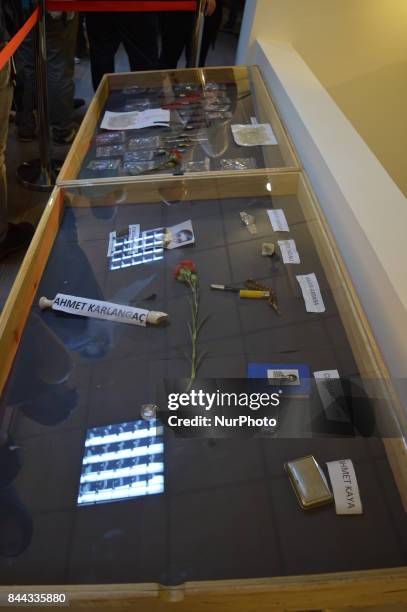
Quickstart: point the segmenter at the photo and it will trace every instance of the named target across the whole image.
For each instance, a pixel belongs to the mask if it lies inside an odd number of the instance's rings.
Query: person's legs
[[[158,31],[156,15],[152,13],[121,13],[119,12],[114,15],[114,20],[118,33],[127,53],[129,58],[130,68],[133,71],[146,70],[154,70],[158,68]]]
[[[10,64],[8,63],[0,72],[0,260],[6,257],[10,254],[24,247],[28,246],[33,234],[33,227],[29,224],[25,223],[15,224],[8,223],[7,202],[7,182],[5,160],[5,154],[7,142],[9,115],[12,103],[12,98],[13,90],[10,77]]]
[[[20,83],[21,95],[17,103],[16,122],[18,130],[18,137],[23,140],[32,140],[35,135],[36,123],[34,114],[34,110],[36,106],[35,93],[35,69],[34,46],[33,35],[31,32],[18,49],[15,56],[17,72],[17,78]]]
[[[205,67],[207,56],[210,46],[215,47],[216,40],[221,24],[223,16],[223,10],[222,1],[218,0],[215,11],[211,16],[207,16],[205,19],[199,63],[199,67]]]
[[[237,19],[238,13],[242,10],[243,2],[242,0],[231,0],[230,5],[229,12],[229,16],[227,21],[225,24],[225,29],[232,29],[235,27]]]
[[[47,28],[47,55],[50,122],[55,132],[67,132],[73,128],[74,94],[74,57],[77,34],[77,15],[72,19],[60,18],[56,19],[48,15],[46,24]]]
[[[85,13],[78,13],[78,31],[76,47],[76,58],[84,58],[88,56],[88,46],[86,37],[85,32]]]
[[[194,18],[194,14],[186,12],[169,12],[162,15],[161,23],[161,51],[159,63],[161,69],[175,69],[184,49],[188,45],[191,38]]]
[[[7,233],[8,224],[7,215],[7,185],[5,159],[5,153],[8,133],[9,117],[12,101],[12,87],[10,77],[10,64],[8,63],[0,72],[0,242],[4,239]]]
[[[120,44],[120,39],[115,26],[114,17],[114,13],[103,13],[91,12],[86,14],[86,22],[89,45],[92,80],[94,89],[96,90],[104,74],[114,72],[115,66],[114,59]]]

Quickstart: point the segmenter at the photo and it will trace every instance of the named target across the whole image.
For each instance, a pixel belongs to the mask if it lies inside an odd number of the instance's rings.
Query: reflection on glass
[[[141,236],[130,233],[124,237],[115,237],[110,260],[110,269],[114,270],[161,260],[164,256],[164,242],[165,232],[164,228],[156,228],[158,229],[144,231]]]
[[[164,454],[163,427],[156,420],[150,421],[139,420],[124,423],[92,428],[87,431],[77,504],[82,505],[114,501],[152,494],[162,493],[164,489]]]

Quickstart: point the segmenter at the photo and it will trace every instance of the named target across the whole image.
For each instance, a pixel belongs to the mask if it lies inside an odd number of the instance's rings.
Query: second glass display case
[[[273,168],[298,169],[298,161],[258,67],[235,67],[175,70],[106,75],[97,91],[58,178],[59,184],[78,180],[135,179],[149,178],[153,175],[169,175],[247,172],[252,173],[259,169]]]

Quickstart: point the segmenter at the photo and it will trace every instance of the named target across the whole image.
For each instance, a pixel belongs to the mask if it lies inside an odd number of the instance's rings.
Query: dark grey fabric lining
[[[20,555],[6,559],[0,556],[0,580],[2,584],[55,584],[137,582],[178,584],[184,581],[293,575],[401,566],[407,563],[406,519],[381,440],[357,438],[251,439],[181,439],[170,430],[165,433],[165,493],[122,502],[77,508],[76,502],[86,428],[139,419],[141,404],[156,400],[163,378],[188,377],[188,364],[181,352],[189,347],[187,290],[171,276],[179,260],[190,258],[197,263],[202,288],[202,312],[211,316],[201,335],[201,348],[208,350],[199,377],[246,377],[248,362],[305,363],[311,371],[337,368],[342,376],[357,375],[357,367],[326,278],[295,197],[185,202],[168,207],[164,203],[67,210],[38,290],[1,405],[15,410],[9,438],[22,449],[22,468],[7,489],[31,515],[33,523],[32,541]],[[355,463],[365,514],[354,517],[336,516],[333,506],[307,512],[301,510],[282,467],[285,461],[312,453],[320,463],[348,457]],[[163,261],[109,272],[106,254],[109,231],[140,222],[144,230],[192,219],[197,245],[167,252]],[[167,328],[141,328],[58,314],[53,311],[39,312],[38,296],[53,297],[57,292],[134,304],[153,292],[158,296],[148,307],[169,312],[171,321]],[[267,262],[260,254],[261,242],[289,237],[273,233],[265,211],[271,207],[284,209],[302,261],[299,266],[285,266],[281,261]],[[237,295],[210,291],[209,283],[241,283],[250,275],[273,284],[278,294],[282,316],[277,317],[264,302],[242,301]],[[307,314],[294,274],[316,272],[327,309],[322,315]],[[239,220],[239,210],[246,210],[255,216],[259,234],[252,237]],[[296,399],[295,411],[306,410],[306,400]]]

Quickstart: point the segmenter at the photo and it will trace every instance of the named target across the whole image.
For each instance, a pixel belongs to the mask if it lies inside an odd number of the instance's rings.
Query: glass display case
[[[77,180],[127,180],[131,177],[140,180],[169,175],[247,172],[252,173],[259,169],[275,168],[298,169],[298,160],[258,68],[238,67],[191,69],[106,75],[96,93],[58,178],[59,184]]]
[[[150,181],[58,187],[53,193],[0,320],[0,373],[3,482],[0,491],[0,518],[10,529],[0,531],[0,594],[48,585],[80,602],[133,603],[146,610],[171,605],[193,610],[212,605],[216,609],[320,609],[361,604],[406,602],[407,551],[404,419],[373,335],[328,226],[305,174],[292,171],[221,176],[194,175]],[[179,430],[169,422],[168,389],[184,389],[191,375],[191,283],[199,282],[200,328],[196,337],[200,358],[193,386],[231,390],[250,381],[282,393],[276,428],[259,425],[242,436],[204,426],[196,433]],[[301,509],[284,467],[288,461],[312,454],[325,471],[326,462],[352,460],[364,509],[360,515],[340,516],[332,504],[309,510]],[[338,413],[330,414],[316,375],[336,371],[343,390],[356,383],[359,394],[340,390],[334,403]],[[118,306],[130,313],[159,312],[166,324],[127,325]],[[284,372],[300,377],[286,385]],[[279,371],[277,382],[269,372]]]

